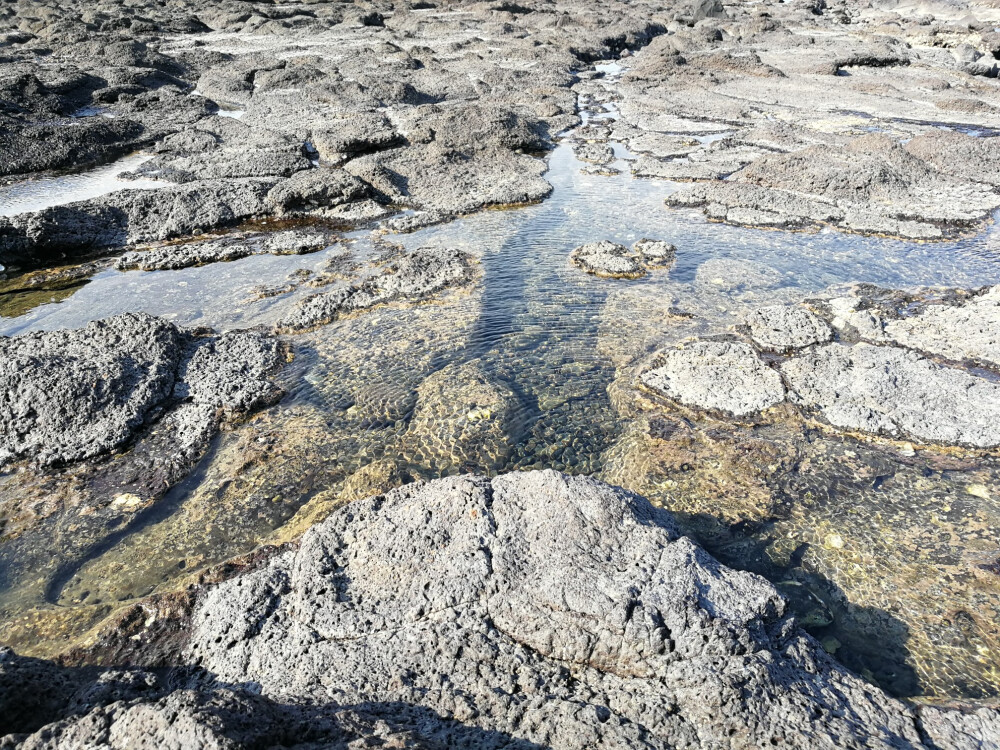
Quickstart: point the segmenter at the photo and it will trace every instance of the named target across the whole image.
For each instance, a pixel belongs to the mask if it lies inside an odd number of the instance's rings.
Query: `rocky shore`
[[[759,576],[727,569],[679,532],[672,516],[637,496],[592,480],[545,471],[504,475],[491,480],[466,476],[413,485],[345,507],[308,532],[297,546],[204,593],[190,616],[175,665],[169,670],[68,668],[4,652],[0,665],[4,714],[13,718],[5,745],[35,748],[101,744],[116,747],[141,742],[218,747],[263,745],[348,747],[375,742],[402,747],[713,747],[982,748],[1000,731],[996,713],[907,706],[874,689],[833,661],[814,640],[797,628],[780,593]]]
[[[132,2],[127,5],[17,0],[0,8],[0,325],[0,496],[0,748],[122,747],[829,748],[1000,748],[1000,268],[994,219],[1000,204],[1000,11],[990,3],[806,0],[777,3],[533,0]]]

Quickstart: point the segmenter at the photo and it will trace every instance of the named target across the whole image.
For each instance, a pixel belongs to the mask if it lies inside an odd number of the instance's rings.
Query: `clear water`
[[[665,181],[632,179],[619,143],[618,176],[590,176],[565,142],[548,157],[553,196],[539,205],[481,213],[407,235],[349,234],[339,246],[308,256],[263,256],[179,271],[148,272],[103,270],[66,298],[0,321],[0,334],[67,327],[126,311],[144,310],[184,324],[226,329],[273,323],[314,288],[292,280],[321,270],[345,245],[362,265],[385,251],[385,240],[410,248],[432,245],[465,248],[480,258],[483,274],[476,291],[415,308],[383,308],[291,339],[297,356],[285,376],[288,398],[220,438],[196,472],[147,511],[88,534],[58,513],[39,526],[36,558],[29,543],[0,545],[0,568],[6,575],[0,608],[13,623],[77,612],[69,630],[91,624],[112,603],[171,588],[198,569],[269,541],[288,539],[344,501],[413,478],[543,467],[594,475],[623,484],[678,512],[687,528],[727,562],[761,571],[776,581],[806,581],[835,620],[816,629],[846,663],[901,694],[990,696],[1000,662],[993,632],[954,631],[954,608],[977,596],[970,618],[997,611],[998,592],[959,573],[965,551],[949,539],[965,538],[972,549],[982,527],[995,529],[1000,509],[963,492],[969,476],[947,470],[930,476],[899,466],[889,486],[836,489],[824,478],[822,499],[752,507],[743,477],[725,475],[726,457],[711,456],[679,474],[667,471],[674,443],[647,449],[653,416],[631,402],[632,380],[644,357],[659,347],[690,336],[729,330],[752,306],[799,299],[837,285],[861,281],[895,288],[931,285],[974,287],[1000,282],[1000,257],[992,248],[993,227],[976,236],[944,243],[915,243],[822,231],[797,233],[758,231],[710,223],[697,211],[667,209],[663,200],[678,186]],[[668,240],[679,248],[676,265],[633,281],[598,280],[569,265],[569,253],[581,243],[604,239],[629,244],[643,237]],[[814,434],[805,448],[794,432],[777,426],[757,432],[781,449],[818,452],[812,462],[867,449]],[[23,490],[12,478],[0,479],[0,498]],[[264,282],[290,291],[263,298],[254,290]],[[913,586],[917,573],[923,582],[949,578],[937,588]],[[928,528],[948,529],[932,541],[921,536]],[[825,543],[832,533],[847,541],[842,547]],[[19,624],[19,632],[36,634],[41,626]],[[844,548],[860,555],[845,563]],[[790,498],[814,497],[797,489]]]
[[[134,180],[119,179],[121,174],[134,170],[153,157],[145,154],[132,154],[109,164],[75,173],[29,179],[0,187],[0,217],[9,217],[20,214],[94,198],[123,189],[149,189],[162,188],[164,183],[148,179]]]

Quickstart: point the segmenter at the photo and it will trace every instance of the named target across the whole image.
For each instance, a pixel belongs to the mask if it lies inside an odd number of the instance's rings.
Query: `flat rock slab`
[[[641,376],[642,383],[654,391],[686,405],[721,411],[737,416],[746,416],[766,409],[784,400],[785,390],[778,373],[763,363],[750,345],[740,342],[724,342],[698,341],[679,348],[662,351],[658,356],[658,365]]]
[[[814,314],[803,308],[795,306],[775,305],[757,309],[748,315],[745,320],[754,343],[764,349],[779,352],[802,348],[813,344],[827,342],[832,338],[832,332],[828,325]]]
[[[990,186],[940,173],[885,135],[867,135],[852,140],[844,146],[817,144],[789,154],[766,154],[725,180],[701,185],[671,195],[667,201],[672,205],[704,206],[708,216],[731,223],[752,226],[793,228],[825,222],[846,230],[916,239],[942,239],[970,225],[985,222],[1000,203],[1000,198]]]
[[[330,244],[330,238],[326,232],[310,230],[288,230],[279,232],[241,235],[198,242],[192,242],[126,252],[115,261],[115,267],[119,270],[141,270],[145,271],[174,270],[217,262],[227,262],[258,254],[295,255],[318,251]]]
[[[428,300],[446,291],[470,286],[477,276],[476,261],[470,254],[454,249],[420,248],[396,259],[387,266],[384,274],[366,279],[345,287],[306,298],[287,316],[278,325],[279,330],[288,331],[306,330],[330,323],[344,315],[359,312],[394,302],[416,303]]]
[[[851,347],[833,344],[809,351],[783,364],[781,370],[791,391],[790,399],[807,408],[816,409],[834,426],[845,429],[860,430],[892,437],[910,437],[926,441],[986,448],[1000,445],[1000,385],[955,368],[943,367],[916,353],[902,348],[861,343]]]
[[[993,287],[981,295],[973,298],[960,305],[929,305],[916,315],[898,320],[889,320],[884,323],[885,335],[900,345],[957,360],[969,360],[993,366],[1000,365],[1000,287]]]

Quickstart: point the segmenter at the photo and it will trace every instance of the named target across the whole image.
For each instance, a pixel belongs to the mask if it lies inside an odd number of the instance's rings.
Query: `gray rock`
[[[344,705],[395,702],[426,708],[438,715],[424,730],[438,734],[445,718],[548,748],[727,746],[736,732],[746,746],[849,748],[892,746],[924,747],[914,712],[843,669],[785,618],[782,597],[760,577],[726,569],[678,532],[670,515],[636,496],[586,478],[546,471],[507,475],[491,480],[462,477],[409,486],[345,507],[306,534],[299,549],[276,558],[268,567],[211,591],[195,614],[189,655],[224,684],[255,684],[265,697],[307,696]],[[992,711],[985,726],[995,732],[997,717]]]
[[[572,263],[589,273],[603,278],[630,279],[640,278],[645,275],[646,271],[636,258],[630,254],[625,246],[610,242],[605,240],[580,246],[571,252],[570,259]]]
[[[934,129],[910,140],[904,147],[906,151],[920,158],[945,174],[958,178],[1000,186],[1000,139],[993,137],[989,138],[977,137],[952,130]]]
[[[661,351],[654,361],[654,367],[641,375],[642,383],[656,392],[687,405],[726,412],[736,416],[746,416],[770,407],[782,401],[785,396],[785,390],[778,373],[763,363],[749,345],[739,342],[723,342],[697,341],[679,348]]]
[[[314,295],[305,299],[277,325],[279,330],[296,331],[314,328],[332,322],[343,315],[362,311],[393,302],[415,303],[427,300],[449,289],[458,289],[469,286],[477,275],[476,262],[471,255],[458,250],[423,248],[404,255],[390,263],[384,273],[329,292]]]
[[[456,214],[469,213],[488,206],[522,205],[539,201],[551,194],[552,186],[542,177],[547,167],[538,159],[495,146],[478,149],[469,154],[432,142],[362,156],[347,162],[345,169],[368,183],[380,193],[383,201],[434,211]]]
[[[126,252],[115,261],[115,267],[120,270],[141,270],[145,271],[174,270],[216,262],[232,261],[252,255],[265,253],[279,255],[303,254],[320,250],[330,244],[330,239],[325,232],[303,230],[288,230],[271,233],[243,235],[199,242],[182,243]]]
[[[811,312],[799,306],[774,305],[756,309],[744,319],[750,330],[751,339],[762,348],[770,351],[783,352],[829,341],[833,335],[828,325]]]
[[[122,176],[127,179],[149,178],[182,184],[206,180],[252,178],[287,178],[302,170],[309,170],[310,162],[301,151],[301,146],[297,144],[293,146],[258,148],[243,146],[239,148],[225,148],[195,155],[159,156],[145,163],[134,171]]]
[[[858,137],[843,147],[819,144],[788,154],[766,154],[725,181],[704,185],[669,196],[670,205],[703,205],[710,217],[752,226],[796,227],[825,222],[850,230],[919,239],[940,238],[960,228],[985,221],[1000,203],[1000,197],[988,186],[942,174],[886,136],[874,135]]]
[[[972,446],[982,448],[1000,445],[1000,385],[960,370],[938,365],[914,352],[899,348],[861,343],[852,347],[833,344],[811,350],[783,364],[781,370],[790,390],[789,399],[805,407],[818,410],[832,425],[843,429],[860,430],[893,437]]]
[[[116,449],[125,443],[172,393],[184,348],[180,330],[166,321],[143,314],[129,314],[91,323],[82,330],[27,334],[11,338],[0,338],[0,390],[8,395],[0,405],[0,465],[28,456],[45,465],[80,460]]]
[[[910,317],[885,321],[883,325],[884,334],[891,340],[903,346],[946,357],[955,360],[966,360],[1000,367],[1000,287],[993,287],[982,294],[974,297],[959,305],[928,305],[919,313]]]
[[[223,418],[238,417],[277,399],[282,393],[270,377],[283,363],[282,347],[271,337],[256,331],[229,332],[220,336],[196,337],[161,319],[144,314],[129,313],[90,323],[84,329],[33,333],[0,340],[0,390],[8,395],[0,407],[0,468],[24,458],[45,466],[75,462],[111,452],[129,443],[145,426],[163,416],[164,429],[185,453],[201,446]]]
[[[275,183],[274,179],[242,179],[235,180],[195,182],[157,190],[125,190],[91,200],[50,208],[0,221],[0,261],[9,267],[35,268],[61,260],[92,255],[133,244],[158,241],[191,235],[198,231],[228,226],[272,212],[266,196]]]
[[[243,416],[273,402],[283,394],[271,377],[284,363],[284,349],[274,338],[259,331],[231,331],[197,342],[192,355],[182,363],[173,395],[184,402],[209,407],[215,412],[221,410],[231,417]]]
[[[609,165],[615,161],[615,156],[612,147],[604,143],[576,142],[573,147],[574,153],[578,160],[594,164],[603,165]]]
[[[353,155],[382,150],[401,145],[403,140],[385,115],[377,112],[360,112],[332,122],[327,127],[313,131],[311,142],[321,158],[326,161],[339,162],[347,155]]]
[[[334,207],[369,197],[370,192],[368,186],[359,179],[341,169],[317,168],[299,172],[287,180],[280,182],[269,192],[267,199],[279,214],[283,214]]]
[[[138,148],[149,140],[141,124],[132,120],[96,118],[92,121],[82,123],[64,120],[56,124],[42,123],[31,125],[13,133],[6,133],[0,141],[0,176],[16,175],[40,171],[76,167],[93,166],[108,162]]]
[[[662,267],[672,265],[676,259],[677,248],[673,245],[661,240],[644,239],[639,240],[634,244],[632,249],[642,258],[644,263],[648,266]]]

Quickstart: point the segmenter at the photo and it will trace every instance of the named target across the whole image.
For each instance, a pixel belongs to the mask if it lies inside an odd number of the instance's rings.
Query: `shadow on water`
[[[822,644],[844,666],[878,685],[892,695],[903,698],[925,694],[917,673],[910,664],[910,629],[907,624],[885,609],[851,603],[848,593],[827,577],[806,568],[802,563],[810,545],[803,543],[791,554],[789,566],[776,564],[767,551],[777,532],[774,519],[751,523],[742,522],[726,526],[717,518],[704,514],[677,514],[680,526],[726,566],[756,573],[772,582],[785,598],[799,625]],[[864,631],[852,627],[852,623],[865,623]],[[702,533],[707,527],[713,529],[709,535]]]
[[[75,555],[61,563],[48,582],[45,592],[45,600],[53,604],[59,604],[65,587],[84,566],[100,557],[129,537],[174,515],[199,485],[203,482],[221,443],[222,437],[217,435],[195,468],[185,478],[168,490],[164,496],[122,523],[121,517],[111,518],[108,526],[121,527],[102,537],[95,535],[99,541],[79,551]]]

